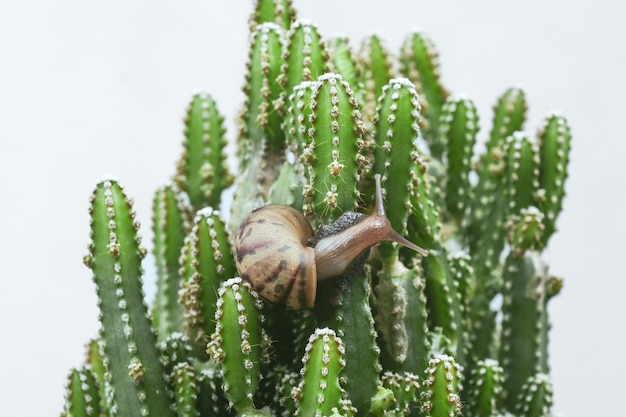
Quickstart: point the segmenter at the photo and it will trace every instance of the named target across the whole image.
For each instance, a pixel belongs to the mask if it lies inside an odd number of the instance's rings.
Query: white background
[[[225,115],[231,140],[236,132],[234,119],[242,101],[241,89],[247,57],[247,23],[252,1],[215,2],[203,1],[110,0],[104,3],[79,0],[4,0],[0,5],[0,393],[2,416],[58,415],[62,407],[63,388],[69,368],[81,364],[85,343],[98,332],[96,300],[90,271],[81,264],[88,238],[87,197],[103,172],[118,176],[135,199],[146,247],[150,245],[151,198],[155,188],[169,180],[181,150],[183,112],[192,94],[203,90],[213,95]],[[530,105],[527,129],[534,132],[547,112],[557,107],[569,119],[574,137],[564,210],[546,254],[553,274],[566,278],[563,293],[551,302],[551,360],[555,390],[555,410],[567,416],[616,415],[624,394],[625,305],[624,182],[626,143],[623,124],[626,92],[624,8],[619,1],[435,1],[295,0],[300,16],[314,20],[324,36],[347,34],[355,47],[364,36],[376,32],[395,54],[405,34],[414,27],[428,31],[440,52],[444,83],[450,90],[470,96],[480,109],[483,139],[490,128],[491,106],[507,86],[518,85],[525,89]]]

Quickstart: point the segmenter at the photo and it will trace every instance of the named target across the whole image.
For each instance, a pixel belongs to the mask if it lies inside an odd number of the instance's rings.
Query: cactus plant
[[[484,153],[474,154],[479,136],[479,114],[471,99],[451,92],[444,86],[434,44],[423,32],[407,35],[396,64],[378,33],[367,37],[355,53],[346,38],[326,40],[313,23],[297,18],[291,0],[257,0],[250,21],[250,50],[238,138],[241,171],[236,179],[229,222],[219,210],[223,190],[232,183],[223,152],[227,137],[216,104],[208,94],[194,95],[188,109],[182,155],[170,183],[156,191],[153,208],[154,254],[158,272],[156,300],[148,310],[142,288],[142,260],[145,255],[130,199],[117,180],[107,177],[97,184],[91,200],[91,242],[84,263],[92,270],[100,309],[101,335],[89,344],[87,359],[69,374],[63,416],[236,416],[435,416],[550,415],[552,398],[548,352],[548,302],[561,290],[562,280],[549,274],[542,253],[556,229],[556,220],[563,206],[571,134],[566,118],[551,112],[535,137],[523,130],[527,106],[526,95],[519,87],[506,90],[496,103]],[[382,187],[383,204],[392,229],[426,251],[412,252],[395,243],[383,242],[337,276],[316,283],[312,310],[289,310],[261,299],[262,287],[279,273],[256,280],[237,272],[233,240],[244,217],[258,206],[270,203],[287,205],[306,216],[316,234],[303,244],[311,246],[340,230],[333,223],[347,212],[372,213],[376,186]],[[504,300],[496,311],[496,298]]]

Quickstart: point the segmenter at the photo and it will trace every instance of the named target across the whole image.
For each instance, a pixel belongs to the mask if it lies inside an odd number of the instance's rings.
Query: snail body
[[[319,239],[314,239],[312,227],[302,214],[289,206],[277,205],[266,205],[251,212],[243,221],[235,237],[234,247],[237,269],[244,280],[248,281],[263,298],[291,309],[310,309],[315,305],[318,280],[321,281],[342,275],[360,255],[372,246],[384,240],[392,241],[426,255],[426,251],[402,237],[392,229],[384,210],[379,176],[376,175],[376,204],[374,213],[367,216],[359,213],[345,212],[333,225],[325,226],[336,230]]]

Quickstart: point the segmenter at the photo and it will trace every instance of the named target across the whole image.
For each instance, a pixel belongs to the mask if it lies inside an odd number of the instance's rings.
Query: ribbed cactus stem
[[[166,186],[158,189],[155,194],[153,201],[153,216],[152,221],[154,254],[157,268],[157,290],[153,307],[153,323],[158,333],[158,338],[161,342],[170,334],[182,331],[182,309],[178,301],[179,293],[181,286],[181,277],[179,271],[179,259],[186,235],[190,227],[188,202],[185,202],[182,196],[176,192],[172,186]]]
[[[311,96],[313,91],[316,87],[317,81],[304,81],[294,86],[289,97],[286,114],[283,125],[283,129],[285,130],[289,144],[299,157],[303,159],[308,157],[304,155],[303,151],[310,141],[309,130],[311,127],[311,115],[313,110],[311,107]]]
[[[539,373],[530,377],[524,385],[513,411],[516,415],[522,415],[526,417],[548,417],[552,416],[551,411],[553,400],[553,388],[550,379],[546,374]]]
[[[547,373],[547,325],[547,301],[560,286],[554,287],[555,280],[547,274],[547,268],[537,252],[530,249],[539,242],[542,228],[541,215],[537,209],[526,211],[516,224],[511,224],[510,242],[512,249],[504,264],[503,275],[503,290],[504,300],[502,309],[503,313],[500,360],[504,370],[505,381],[504,386],[505,402],[507,409],[514,410],[524,383],[537,372]]]
[[[482,166],[487,166],[492,160],[494,150],[502,145],[506,139],[516,131],[521,131],[526,118],[527,104],[524,91],[517,87],[513,87],[506,90],[498,99],[493,108],[494,115],[493,116],[492,126],[486,146],[486,150],[484,156],[484,162]]]
[[[221,372],[223,380],[223,389],[231,405],[239,414],[254,409],[254,395],[259,384],[261,363],[265,360],[265,352],[268,342],[261,326],[263,320],[260,311],[262,304],[256,292],[252,290],[251,286],[240,278],[233,278],[224,282],[218,291],[217,311],[215,315],[216,329],[212,335],[207,350],[213,361],[221,364]]]
[[[358,57],[360,62],[361,70],[360,84],[363,85],[365,106],[363,112],[365,120],[372,121],[375,113],[377,100],[383,91],[383,87],[395,76],[390,54],[386,48],[381,38],[376,35],[372,35],[365,38],[362,42]]]
[[[339,305],[335,310],[332,318],[322,321],[319,325],[331,327],[344,342],[346,366],[340,375],[346,382],[345,389],[353,405],[358,411],[359,416],[365,415],[369,409],[372,396],[376,393],[379,382],[379,376],[381,368],[378,358],[381,350],[376,343],[377,334],[374,327],[374,321],[369,303],[371,290],[369,273],[367,272],[357,278],[341,295]]]
[[[492,417],[500,414],[499,409],[501,399],[503,380],[503,369],[495,359],[486,359],[478,361],[469,378],[470,383],[468,397],[469,397],[466,406],[466,414],[477,417]]]
[[[420,132],[420,110],[419,99],[414,85],[407,78],[396,78],[391,80],[381,88],[381,92],[374,120],[376,145],[374,155],[374,171],[381,175],[381,185],[388,197],[386,202],[388,217],[392,228],[402,235],[406,235],[410,201],[415,179],[413,175],[416,164],[419,164],[420,154],[417,148],[416,142]],[[385,242],[380,245],[380,252],[383,257],[393,257],[398,255],[400,246]]]
[[[178,417],[200,417],[197,407],[198,395],[198,387],[196,374],[194,369],[188,362],[183,362],[176,365],[173,370],[171,377],[172,382],[176,408]]]
[[[222,378],[214,363],[210,362],[203,363],[200,367],[196,361],[195,367],[196,371],[197,382],[199,389],[199,393],[198,400],[196,404],[201,416],[214,416],[221,415],[228,412],[229,406],[229,402],[222,389]]]
[[[174,333],[170,335],[163,341],[159,345],[162,356],[162,361],[165,367],[166,375],[171,376],[175,366],[181,363],[189,361],[189,357],[193,356],[191,346],[188,338],[182,333]]]
[[[288,152],[287,161],[281,169],[281,173],[270,191],[270,202],[273,203],[290,205],[300,211],[304,203],[303,186],[309,176],[309,165],[302,162],[312,159],[309,132],[311,128],[311,95],[317,83],[316,81],[304,81],[294,87],[288,99],[286,112],[283,121],[283,127],[288,145]]]
[[[284,62],[282,55],[284,40],[283,30],[276,23],[264,23],[257,26],[256,30],[251,35],[251,43],[247,74],[243,90],[246,95],[246,101],[242,109],[239,137],[240,153],[242,157],[242,166],[246,167],[250,158],[259,157],[258,152],[263,150],[273,156],[280,153],[285,147],[285,137],[281,125],[282,120],[280,115],[284,110],[283,88],[277,80]]]
[[[396,406],[396,402],[395,397],[393,391],[388,388],[379,385],[377,393],[372,397],[370,409],[370,414],[376,417],[389,416],[397,416]]]
[[[99,385],[96,377],[89,366],[78,369],[73,369],[69,376],[65,394],[65,405],[62,417],[97,417],[101,415],[100,402]]]
[[[335,72],[341,75],[344,80],[349,84],[357,96],[361,104],[365,101],[362,95],[363,86],[359,77],[362,71],[361,65],[352,49],[348,38],[342,37],[335,37],[328,40],[327,44],[330,52],[330,62]]]
[[[289,29],[292,23],[296,18],[296,10],[293,8],[291,0],[256,0],[254,9],[249,19],[250,32],[255,31],[259,25],[268,22],[276,23],[285,30]]]
[[[279,80],[284,62],[283,56],[284,32],[276,23],[263,23],[252,33],[249,58],[246,77],[243,90],[246,94],[246,100],[242,108],[239,120],[238,152],[242,172],[237,180],[233,201],[229,229],[234,233],[241,222],[250,211],[266,202],[270,188],[278,176],[285,157],[286,140],[280,116],[284,111],[285,96],[283,87]]]
[[[462,375],[461,368],[456,362],[453,357],[445,355],[439,355],[429,361],[424,381],[421,395],[422,399],[422,403],[421,410],[424,416],[433,417],[452,417],[460,415],[461,411],[461,401],[460,394],[462,387]]]
[[[421,264],[425,278],[425,292],[427,301],[429,325],[430,330],[440,327],[449,344],[446,349],[454,354],[457,361],[464,366],[466,365],[467,336],[464,318],[464,311],[459,291],[459,284],[456,280],[448,263],[448,257],[446,251],[431,251],[428,257],[422,258]]]
[[[398,416],[406,416],[411,415],[412,409],[417,409],[418,393],[420,388],[419,379],[417,375],[408,372],[398,373],[384,372],[381,378],[382,386],[392,391],[395,399],[395,411]]]
[[[277,81],[283,86],[286,97],[290,95],[294,87],[304,81],[313,81],[331,69],[329,65],[330,55],[324,40],[319,33],[317,26],[308,20],[304,19],[299,19],[293,23],[286,35],[286,43],[283,52],[283,57],[284,63],[281,74]]]
[[[111,415],[136,412],[143,416],[172,416],[168,398],[164,370],[156,343],[156,338],[144,300],[141,277],[142,273],[141,261],[147,252],[140,247],[139,228],[131,202],[117,181],[106,177],[97,186],[91,198],[91,233],[90,254],[85,257],[85,264],[92,269],[100,306],[101,335],[111,391]]]
[[[465,252],[456,252],[448,255],[448,262],[451,274],[458,287],[458,293],[465,322],[469,322],[470,319],[468,315],[470,307],[471,299],[475,290],[475,283],[476,279],[474,269],[471,261],[471,257]]]
[[[378,274],[378,283],[375,288],[376,328],[381,339],[381,361],[385,369],[398,372],[405,371],[421,376],[427,364],[423,359],[429,352],[427,310],[426,299],[424,294],[425,280],[417,268],[409,269],[396,259],[384,261],[382,268]]]
[[[467,229],[467,235],[472,255],[481,285],[480,291],[485,291],[482,287],[489,278],[484,275],[495,267],[494,260],[498,260],[503,247],[502,232],[506,215],[505,211],[508,207],[505,201],[506,189],[506,157],[505,148],[507,138],[515,132],[522,130],[526,115],[527,107],[523,90],[512,88],[506,91],[498,100],[493,110],[494,114],[490,136],[487,142],[485,152],[480,156],[477,166],[478,182],[473,189],[474,197]]]
[[[303,152],[312,156],[303,161],[308,166],[309,174],[308,182],[304,186],[305,205],[304,210],[305,214],[315,213],[320,221],[326,224],[332,223],[345,211],[355,210],[358,199],[357,183],[360,178],[360,173],[366,161],[361,152],[364,146],[363,133],[363,125],[357,101],[350,87],[339,74],[327,73],[320,77],[312,93],[310,106],[312,110],[311,118],[312,126],[309,130],[310,141]]]
[[[477,110],[473,102],[466,97],[454,97],[449,99],[443,107],[440,118],[439,132],[440,140],[446,144],[445,156],[447,160],[447,177],[445,185],[445,200],[447,212],[455,223],[459,225],[465,216],[465,212],[471,201],[472,195],[469,177],[472,170],[472,161],[473,149],[476,142],[476,136],[480,126]]]
[[[411,180],[410,187],[411,195],[407,209],[409,212],[409,217],[407,231],[408,233],[407,238],[419,246],[428,249],[439,249],[443,247],[443,241],[441,217],[440,213],[434,201],[435,197],[431,184],[432,179],[427,172],[428,167],[424,157],[417,153],[415,153],[414,168],[411,174]]]
[[[563,116],[556,114],[551,114],[546,119],[538,134],[540,161],[539,175],[540,191],[538,206],[545,215],[544,221],[545,227],[543,238],[544,246],[556,229],[556,221],[562,207],[562,203],[565,193],[565,183],[568,173],[567,169],[569,158],[571,135],[570,128],[567,121]]]
[[[542,237],[544,230],[543,220],[544,216],[536,207],[531,206],[520,210],[519,215],[511,216],[507,224],[508,233],[507,237],[511,250],[511,254],[515,257],[520,258],[527,250],[537,250],[541,248],[542,244]]]
[[[109,388],[107,386],[108,383],[105,376],[107,371],[104,364],[102,341],[99,339],[93,339],[88,343],[85,363],[91,370],[97,381],[99,390],[98,390],[100,401],[100,410],[104,416],[109,416],[109,410],[110,406],[107,401],[107,392]]]
[[[186,192],[193,207],[197,210],[207,206],[219,207],[222,191],[233,183],[233,178],[226,164],[226,155],[224,150],[227,144],[224,118],[220,113],[214,100],[211,96],[205,93],[194,95],[188,107],[184,121],[185,125],[183,145],[184,149],[181,157],[177,163],[177,172],[173,179],[178,188]]]
[[[433,42],[423,33],[414,32],[404,39],[400,53],[401,73],[415,84],[418,91],[425,101],[423,108],[426,125],[424,131],[424,135],[431,148],[433,156],[440,158],[445,145],[438,140],[437,135],[442,108],[449,94],[440,81],[440,75],[438,55]]]
[[[298,397],[298,393],[297,388],[302,375],[298,372],[289,371],[282,374],[277,381],[277,386],[275,391],[274,404],[279,406],[280,410],[279,416],[284,417],[289,417],[295,415],[297,404],[293,394]]]
[[[297,409],[295,415],[304,416],[329,415],[332,409],[340,407],[340,402],[346,394],[340,385],[340,373],[345,365],[344,355],[345,351],[341,339],[337,337],[334,331],[327,328],[317,329],[310,337],[302,360],[303,366],[301,371],[302,381],[293,394],[297,404]]]
[[[509,204],[506,213],[513,215],[518,214],[521,209],[535,204],[539,190],[539,168],[540,164],[539,149],[535,141],[531,139],[529,135],[524,132],[516,132],[508,138],[505,148],[507,155],[506,165],[508,182],[507,191]]]
[[[213,333],[215,329],[214,317],[216,312],[217,290],[221,283],[234,276],[236,269],[227,231],[219,211],[208,207],[197,212],[194,220],[192,229],[188,237],[180,260],[181,264],[181,274],[184,280],[180,297],[180,302],[184,308],[184,323],[186,332],[197,351],[204,351],[207,337]]]

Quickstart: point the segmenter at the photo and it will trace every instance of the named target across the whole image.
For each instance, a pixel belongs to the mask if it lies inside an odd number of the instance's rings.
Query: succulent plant
[[[241,171],[235,179],[231,213],[218,211],[223,191],[233,183],[224,152],[227,136],[215,102],[207,93],[193,96],[187,112],[183,150],[171,183],[156,190],[152,212],[157,291],[154,303],[148,309],[142,287],[143,250],[131,199],[117,180],[108,176],[97,183],[91,199],[91,241],[84,262],[92,271],[100,310],[100,336],[89,343],[87,358],[69,374],[63,416],[498,416],[547,416],[551,414],[552,394],[548,349],[550,323],[547,304],[562,288],[563,280],[550,274],[542,254],[554,232],[564,199],[571,134],[566,118],[551,112],[535,136],[523,130],[527,106],[525,93],[519,88],[508,89],[497,100],[483,154],[475,154],[480,119],[472,99],[451,92],[443,85],[434,43],[423,33],[407,35],[396,63],[379,35],[370,35],[355,53],[346,38],[326,40],[314,24],[299,18],[289,0],[257,0],[250,21],[250,50],[238,138]],[[397,237],[370,250],[349,243],[363,235],[345,232],[361,223],[364,215],[381,212]],[[288,213],[300,242],[294,256],[285,224],[279,224],[256,245],[236,246],[250,233],[258,233],[263,224],[278,221],[262,212],[252,220],[247,214],[271,203],[266,209]],[[331,274],[327,264],[338,265],[343,255],[328,261],[321,256],[331,241],[336,253],[352,251]],[[240,267],[247,256],[259,263],[253,269]]]

